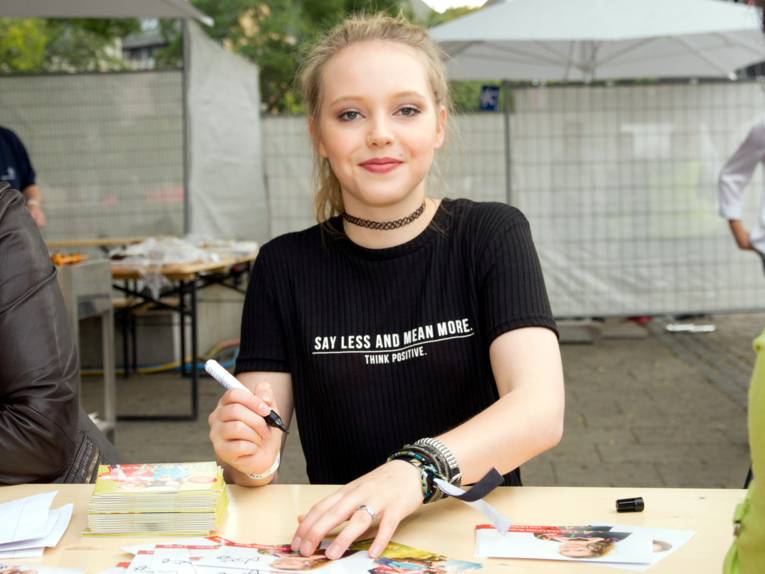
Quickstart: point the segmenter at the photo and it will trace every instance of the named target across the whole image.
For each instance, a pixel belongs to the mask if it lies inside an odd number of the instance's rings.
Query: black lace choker
[[[358,226],[376,230],[391,230],[403,227],[409,224],[421,216],[425,209],[425,202],[423,199],[423,203],[413,212],[407,216],[396,220],[388,221],[375,221],[356,217],[346,213],[342,213],[342,218],[348,222]]]

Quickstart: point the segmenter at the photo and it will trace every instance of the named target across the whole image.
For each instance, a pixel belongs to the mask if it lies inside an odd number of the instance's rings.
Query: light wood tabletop
[[[130,245],[139,243],[147,238],[137,235],[132,237],[119,237],[97,238],[58,240],[52,240],[46,241],[46,245],[51,249],[83,248],[104,247],[117,247]]]
[[[255,260],[256,254],[233,258],[227,258],[212,262],[181,263],[165,264],[161,266],[158,270],[162,275],[171,280],[186,281],[192,280],[196,274],[223,272],[235,265],[244,264],[248,264]],[[145,274],[146,270],[137,268],[135,266],[123,265],[118,261],[112,261],[112,277],[114,280],[135,279],[141,279]]]
[[[619,488],[509,487],[496,489],[487,499],[517,524],[554,525],[578,525],[594,523],[610,523],[692,530],[697,533],[687,544],[648,570],[651,574],[720,573],[723,558],[732,540],[732,517],[735,506],[744,498],[744,490]],[[297,525],[296,518],[320,498],[333,492],[337,487],[326,485],[272,485],[260,488],[230,487],[231,498],[227,517],[219,534],[236,542],[289,543]],[[0,502],[53,490],[59,491],[52,506],[56,508],[73,501],[75,506],[71,524],[58,547],[46,550],[43,564],[50,566],[77,567],[94,574],[131,558],[119,548],[131,544],[169,541],[173,538],[91,537],[81,536],[87,521],[87,504],[93,485],[41,485],[0,486]],[[474,525],[487,522],[484,517],[464,504],[452,499],[424,507],[404,521],[394,536],[395,541],[444,554],[453,559],[473,560]],[[482,560],[485,573],[587,573],[628,572],[585,563],[505,559]],[[614,508],[616,498],[643,496],[646,509],[640,513],[617,514]]]

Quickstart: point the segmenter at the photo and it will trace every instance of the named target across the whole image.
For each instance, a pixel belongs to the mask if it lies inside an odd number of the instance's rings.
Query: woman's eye
[[[337,117],[342,121],[351,121],[360,117],[360,113],[356,111],[350,110],[348,111],[343,112]]]
[[[405,117],[412,117],[417,115],[421,112],[419,109],[413,106],[405,106],[397,110],[399,114]]]

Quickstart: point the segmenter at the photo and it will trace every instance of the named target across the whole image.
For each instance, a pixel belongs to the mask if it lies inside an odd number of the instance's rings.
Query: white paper
[[[149,551],[154,550],[156,546],[178,545],[187,546],[203,546],[216,547],[221,545],[221,543],[202,537],[196,537],[194,538],[189,538],[177,539],[169,538],[158,543],[142,544],[122,547],[121,550],[132,555],[136,555],[140,551]]]
[[[70,522],[73,510],[73,504],[70,503],[58,509],[51,510],[48,517],[48,522],[46,526],[46,533],[43,537],[0,545],[0,558],[5,557],[5,551],[50,547],[55,547],[63,536]]]
[[[506,533],[511,524],[510,520],[502,514],[495,508],[482,499],[474,502],[461,501],[475,509],[486,516],[493,524],[499,533]],[[440,490],[452,496],[464,494],[466,491],[447,482],[441,479],[436,478],[435,481]]]
[[[560,538],[547,539],[537,537],[531,529],[540,527],[515,526],[520,530],[507,532],[504,536],[492,528],[476,528],[475,556],[484,558],[495,557],[605,563],[636,564],[649,564],[652,552],[651,537],[643,531],[635,531],[610,546],[607,553],[599,555],[595,554],[583,555],[579,553],[583,548],[582,543],[574,542],[575,538],[570,540],[564,535]],[[611,532],[621,532],[612,527]],[[566,548],[577,544],[576,548]],[[583,534],[589,531],[581,530]]]
[[[156,559],[153,551],[141,551],[134,557],[126,571],[128,573],[139,572],[143,574],[175,574],[177,564],[168,565],[166,564],[163,565],[161,560]],[[185,555],[188,556],[188,551]]]
[[[651,555],[650,563],[645,565],[619,565],[601,564],[604,566],[617,567],[621,569],[641,572],[646,570],[667,556],[673,553],[678,549],[685,544],[695,535],[695,531],[670,529],[658,529],[654,528],[625,525],[613,525],[614,530],[626,532],[631,532],[642,531],[652,539],[652,547],[653,551]]]
[[[196,566],[224,569],[267,570],[272,570],[270,564],[280,559],[280,556],[272,553],[261,553],[255,548],[244,546],[240,546],[226,545],[203,554],[194,564]]]
[[[83,570],[76,569],[49,567],[25,564],[10,564],[0,563],[0,574],[11,573],[17,574],[20,571],[26,574],[84,574]]]
[[[42,558],[44,554],[44,547],[34,547],[32,548],[28,548],[13,550],[8,550],[0,551],[0,560],[27,558]]]
[[[369,572],[379,567],[388,568],[383,559],[372,560],[365,549],[356,551],[341,559],[325,562],[321,552],[310,558],[303,557],[290,551],[288,545],[277,545],[239,544],[226,540],[220,547],[156,545],[153,550],[142,550],[137,553],[126,573],[161,574],[264,574],[273,572],[283,574],[289,571],[310,569],[319,570],[325,574],[356,574]],[[444,574],[454,574],[479,569],[481,564],[456,560],[439,559],[434,567]],[[424,567],[422,562],[395,557],[396,562],[404,561],[410,570],[421,571]]]
[[[11,501],[0,505],[0,544],[1,544],[45,537],[50,507],[53,499],[58,491],[52,491]]]

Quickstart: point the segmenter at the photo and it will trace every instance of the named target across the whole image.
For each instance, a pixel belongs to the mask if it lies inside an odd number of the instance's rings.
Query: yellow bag
[[[765,574],[765,330],[754,342],[757,358],[749,392],[748,429],[754,479],[750,485],[745,500],[737,506],[734,518],[736,537],[725,559],[723,570],[724,574]]]

